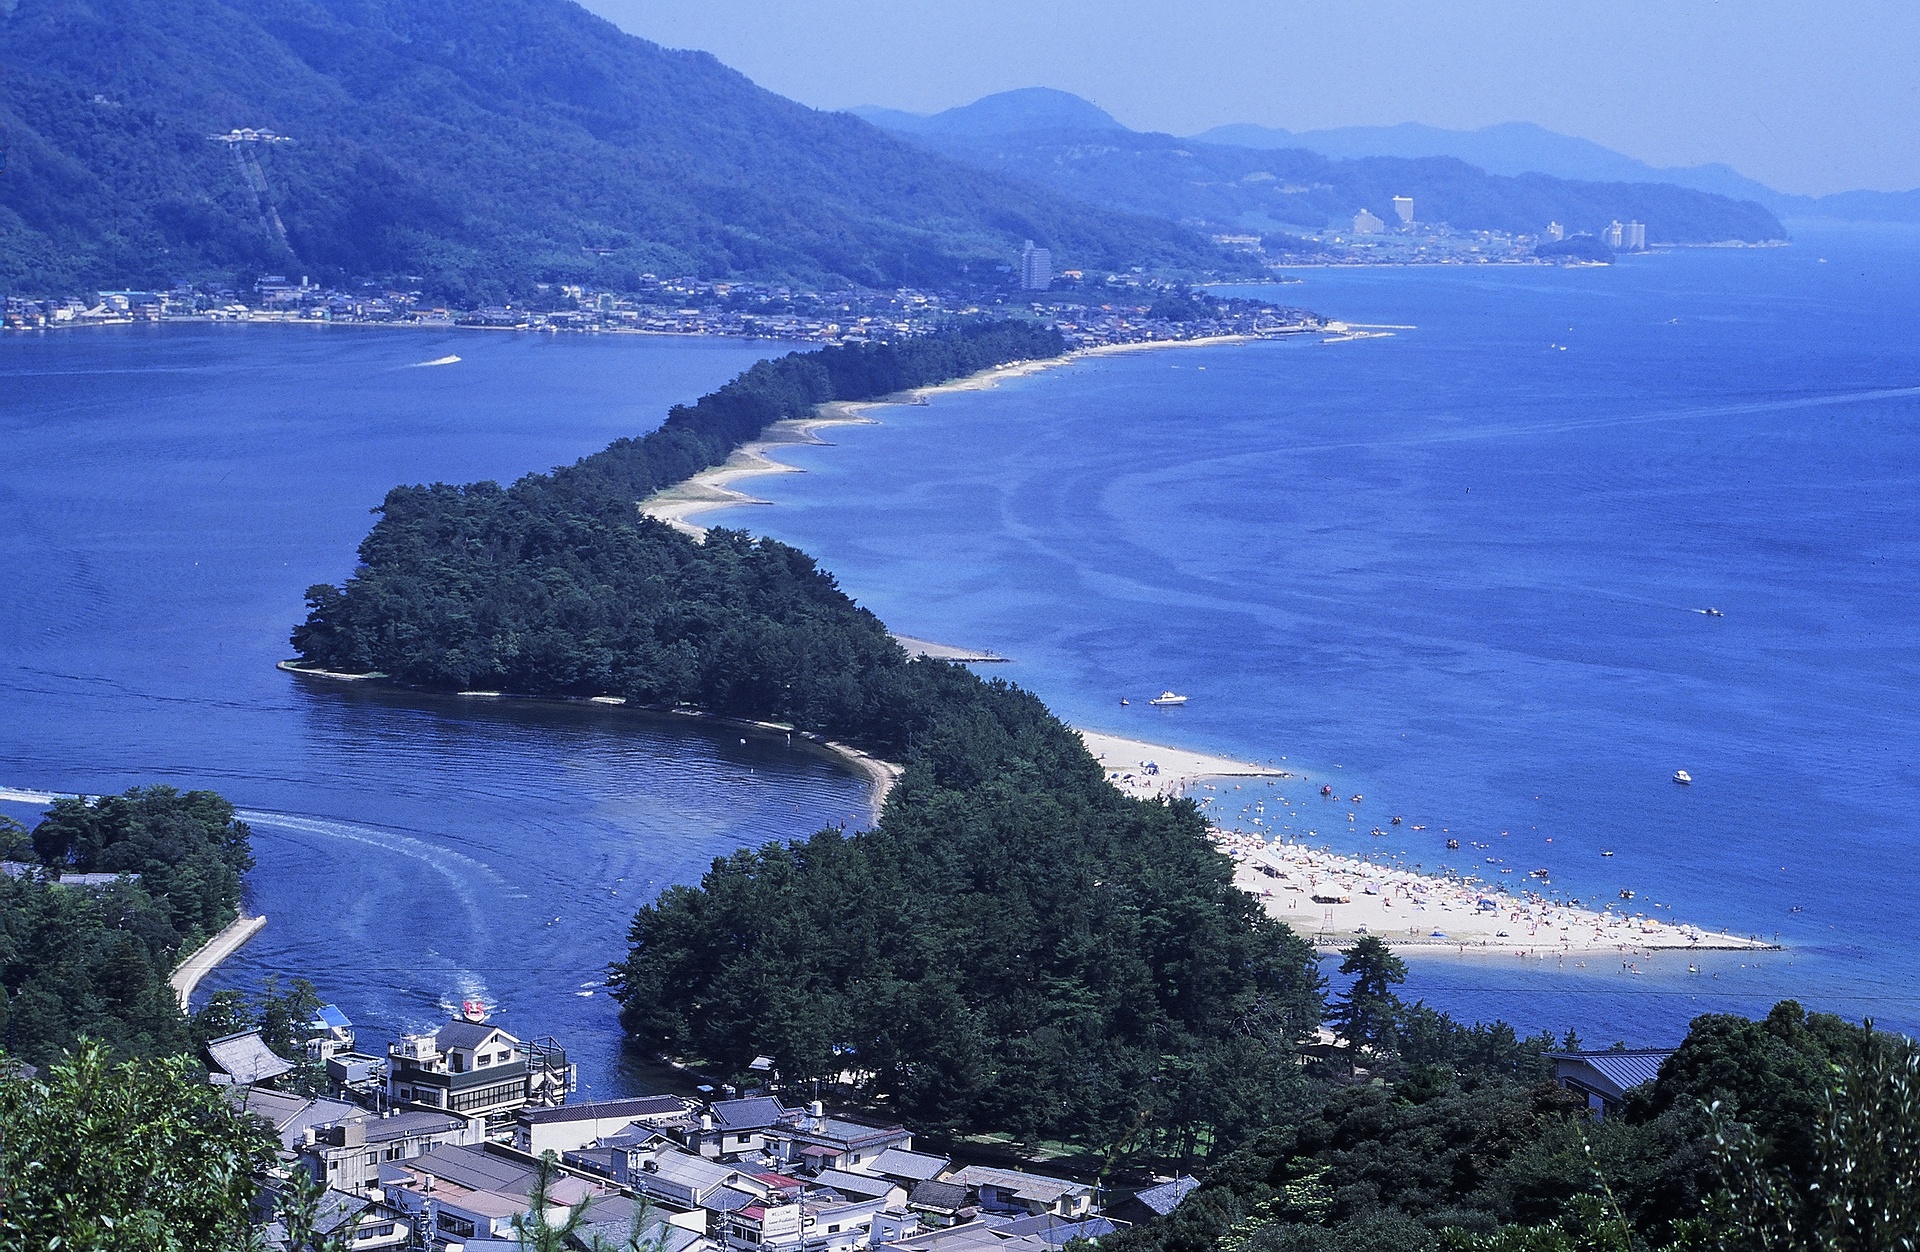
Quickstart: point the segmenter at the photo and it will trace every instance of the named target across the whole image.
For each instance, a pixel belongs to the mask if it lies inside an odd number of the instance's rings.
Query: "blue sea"
[[[425,697],[336,685],[275,670],[310,583],[344,579],[381,496],[395,483],[510,478],[569,460],[659,421],[668,405],[711,389],[771,350],[767,343],[268,326],[94,328],[0,338],[0,580],[0,789],[101,793],[152,783],[219,790],[242,809],[255,834],[247,901],[269,925],[201,987],[255,989],[267,975],[308,977],[356,1023],[363,1046],[379,1052],[396,1031],[432,1027],[469,995],[498,1006],[496,1020],[524,1035],[552,1035],[568,1046],[591,1095],[647,1083],[621,1053],[615,1006],[599,986],[638,905],[735,849],[867,817],[868,791],[831,760],[710,728],[603,707]],[[35,805],[0,804],[30,822]]]
[[[747,484],[778,507],[716,515],[805,547],[897,630],[1011,656],[996,672],[1032,688],[1077,724],[1287,766],[1365,800],[1356,823],[1300,782],[1225,792],[1217,813],[1230,826],[1256,797],[1303,841],[1511,882],[1544,868],[1560,895],[1628,909],[1781,942],[1783,952],[1555,962],[1458,955],[1417,958],[1405,994],[1463,1014],[1605,1042],[1668,1043],[1701,1011],[1760,1012],[1779,998],[1911,1030],[1920,1022],[1920,594],[1920,231],[1802,226],[1792,248],[1692,250],[1626,258],[1610,268],[1309,269],[1261,294],[1358,324],[1403,326],[1386,337],[1159,350],[1102,359],[878,414],[882,424],[831,431],[835,446],[781,453],[808,471]],[[1170,687],[1192,697],[1184,708],[1149,708],[1144,699]]]
[[[1409,327],[1375,338],[1192,348],[1099,358],[830,431],[834,445],[781,452],[809,472],[751,480],[774,503],[718,517],[804,546],[898,631],[1010,655],[999,668],[1081,725],[1284,765],[1366,797],[1356,828],[1293,779],[1216,803],[1229,826],[1256,796],[1303,840],[1486,876],[1548,868],[1556,891],[1773,939],[1783,951],[1620,963],[1422,955],[1404,992],[1458,1013],[1605,1042],[1670,1043],[1703,1010],[1761,1011],[1777,998],[1920,1030],[1920,801],[1915,479],[1920,469],[1920,231],[1798,227],[1793,248],[1683,251],[1627,259],[1608,269],[1309,270],[1262,293],[1356,323]],[[600,981],[636,905],[733,848],[865,817],[865,789],[830,762],[769,741],[609,709],[407,695],[331,685],[275,671],[307,584],[344,578],[379,497],[395,482],[514,478],[635,433],[779,346],[721,341],[237,326],[94,330],[0,337],[0,586],[0,788],[101,792],[152,781],[221,790],[250,815],[259,863],[247,890],[271,924],[208,986],[251,986],[267,973],[310,976],[377,1044],[473,993],[498,1003],[503,1024],[568,1043],[595,1095],[641,1087]],[[1143,705],[1165,687],[1192,697],[1178,710]]]

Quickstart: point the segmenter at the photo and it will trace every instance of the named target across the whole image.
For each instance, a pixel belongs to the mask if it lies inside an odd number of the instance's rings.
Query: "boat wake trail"
[[[452,354],[435,359],[416,363],[407,368],[423,368],[452,365],[463,361],[460,356]]]

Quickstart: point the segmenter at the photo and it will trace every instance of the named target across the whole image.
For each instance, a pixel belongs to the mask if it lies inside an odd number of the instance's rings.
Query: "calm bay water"
[[[755,480],[777,502],[724,517],[810,550],[901,632],[994,649],[1048,702],[1083,725],[1287,764],[1366,796],[1359,831],[1404,813],[1408,825],[1377,839],[1351,832],[1308,788],[1222,790],[1225,820],[1243,803],[1285,794],[1296,835],[1347,849],[1498,874],[1549,868],[1557,888],[1585,899],[1672,906],[1672,916],[1741,933],[1779,934],[1787,950],[1568,968],[1509,957],[1423,956],[1407,990],[1469,1017],[1652,1043],[1677,1037],[1692,1014],[1797,996],[1810,1005],[1920,1029],[1920,234],[1801,229],[1801,244],[1637,258],[1605,270],[1309,271],[1275,297],[1362,323],[1413,324],[1388,338],[1142,352],[890,411],[832,446],[782,452],[811,472]],[[478,991],[522,1032],[557,1034],[598,1094],[643,1082],[621,1066],[613,1008],[597,983],[635,906],[715,855],[860,815],[864,790],[831,764],[781,744],[594,708],[415,697],[298,679],[274,670],[304,588],[339,579],[368,523],[367,509],[396,481],[509,479],[653,427],[670,403],[696,396],[766,353],[769,344],[222,326],[0,338],[0,787],[92,793],[158,781],[215,788],[249,812],[260,863],[248,892],[273,923],[210,986],[254,985],[265,973],[306,974],[377,1042]],[[1141,699],[1171,686],[1194,697],[1180,710],[1149,710]]]
[[[1920,1028],[1920,599],[1915,491],[1920,474],[1920,233],[1804,227],[1795,248],[1665,253],[1598,269],[1309,270],[1271,295],[1355,322],[1414,325],[1387,338],[1156,351],[1100,360],[882,415],[883,425],[834,431],[836,446],[781,453],[810,472],[753,482],[778,507],[721,515],[805,547],[897,630],[1013,656],[998,672],[1032,687],[1068,719],[1111,731],[1288,764],[1367,797],[1355,825],[1301,784],[1223,793],[1228,823],[1255,797],[1288,796],[1292,835],[1510,882],[1545,867],[1562,893],[1689,921],[1782,940],[1784,953],[1670,959],[1555,963],[1426,955],[1406,990],[1456,1012],[1597,1039],[1663,1042],[1706,1009],[1760,1011],[1779,997],[1908,1029]],[[1193,697],[1179,710],[1143,706],[1164,687]],[[1370,838],[1390,813],[1409,824]],[[1443,826],[1466,845],[1447,854]]]
[[[594,1092],[625,1090],[613,1004],[597,986],[638,904],[738,846],[797,835],[865,813],[865,789],[830,762],[769,743],[613,709],[431,698],[342,687],[275,671],[308,584],[341,579],[383,493],[397,482],[515,478],[657,425],[668,405],[703,393],[770,351],[768,343],[234,326],[103,329],[0,338],[0,582],[9,592],[0,623],[0,788],[98,793],[154,782],[219,790],[243,809],[254,827],[258,868],[248,877],[249,904],[271,918],[267,929],[202,987],[256,986],[266,973],[307,976],[345,1009],[375,1050],[395,1030],[428,1026],[469,993],[497,1000],[508,1028],[562,1039]],[[417,364],[455,353],[460,364],[422,369]],[[0,806],[28,820],[32,805]]]

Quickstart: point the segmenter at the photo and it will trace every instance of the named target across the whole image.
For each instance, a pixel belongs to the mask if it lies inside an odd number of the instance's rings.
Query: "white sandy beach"
[[[1235,884],[1261,900],[1268,914],[1325,948],[1349,945],[1361,934],[1374,934],[1393,946],[1442,952],[1493,951],[1538,958],[1721,949],[1760,950],[1773,945],[1649,916],[1623,900],[1621,907],[1595,910],[1560,903],[1520,886],[1506,888],[1450,876],[1427,874],[1214,826],[1214,841],[1235,860]],[[1081,729],[1080,733],[1117,788],[1140,799],[1212,791],[1234,779],[1297,777],[1282,769]]]
[[[1177,797],[1202,780],[1217,778],[1278,778],[1291,776],[1283,769],[1259,766],[1214,755],[1161,745],[1076,727],[1089,750],[1105,767],[1109,781],[1122,792],[1142,799],[1157,796]]]

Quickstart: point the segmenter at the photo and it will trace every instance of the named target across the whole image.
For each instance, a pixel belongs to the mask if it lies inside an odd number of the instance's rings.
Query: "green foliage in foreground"
[[[1381,1081],[1335,1089],[1318,1112],[1260,1136],[1222,1161],[1174,1214],[1102,1242],[1107,1252],[1617,1252],[1670,1249],[1674,1252],[1872,1252],[1913,1247],[1920,1182],[1920,1062],[1913,1045],[1783,1001],[1763,1022],[1719,1014],[1699,1017],[1654,1084],[1634,1093],[1622,1115],[1595,1122],[1537,1066],[1515,1065],[1537,1046],[1487,1051],[1472,1031],[1426,1010],[1403,1011],[1400,1056],[1376,1055]]]
[[[275,1143],[263,1124],[239,1113],[190,1058],[112,1062],[105,1046],[85,1040],[38,1079],[20,1078],[0,1056],[0,1250],[7,1252],[218,1252],[255,1246],[249,1211],[259,1176],[273,1163]]]
[[[15,854],[36,856],[39,864],[28,876],[0,879],[0,1038],[12,1054],[36,1063],[56,1055],[85,1033],[122,1055],[160,1057],[191,1046],[186,1021],[166,980],[179,960],[236,915],[241,875],[252,863],[247,826],[235,820],[231,804],[209,791],[180,792],[158,785],[98,799],[63,798],[54,802],[31,833],[30,851],[16,839]],[[62,871],[129,875],[101,888],[63,885],[56,878]]]

